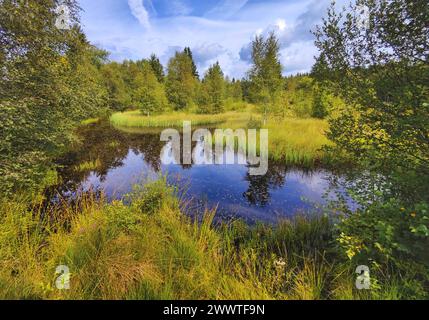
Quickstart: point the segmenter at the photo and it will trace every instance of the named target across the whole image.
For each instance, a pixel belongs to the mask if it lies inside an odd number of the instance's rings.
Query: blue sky
[[[165,65],[176,50],[180,50],[187,46],[191,47],[201,75],[214,62],[219,61],[225,73],[231,77],[242,78],[249,68],[249,44],[256,34],[265,33],[274,29],[279,37],[281,45],[281,59],[284,66],[284,74],[293,74],[310,70],[314,62],[314,57],[317,53],[310,30],[320,21],[331,0],[154,0],[79,0],[83,11],[81,19],[84,30],[91,42],[111,52],[111,60],[120,61],[127,59],[142,59],[153,53],[157,54]]]

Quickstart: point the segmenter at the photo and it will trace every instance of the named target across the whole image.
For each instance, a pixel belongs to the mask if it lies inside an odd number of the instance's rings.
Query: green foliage
[[[199,79],[199,74],[196,65],[194,61],[192,52],[190,48],[186,46],[183,52],[189,58],[191,62],[192,72],[193,76],[197,79]]]
[[[156,56],[152,55],[149,60],[131,61],[125,61],[121,64],[114,62],[109,63],[102,66],[101,70],[104,77],[104,81],[109,93],[109,103],[112,109],[118,111],[124,111],[129,108],[137,108],[147,115],[154,113],[160,113],[164,111],[168,108],[168,103],[165,92],[164,83],[164,74],[163,67]]]
[[[134,96],[135,101],[136,105],[142,112],[144,114],[148,116],[152,114],[159,114],[165,111],[168,106],[168,102],[167,98],[165,94],[164,86],[158,81],[156,76],[151,66],[148,62],[143,62],[137,75],[134,80],[135,85],[136,89]]]
[[[427,204],[421,203],[409,208],[404,208],[396,199],[392,199],[384,203],[376,203],[370,206],[364,211],[353,214],[342,220],[340,227],[343,233],[340,238],[340,242],[346,251],[349,258],[354,258],[361,262],[371,260],[378,264],[386,263],[392,261],[398,264],[405,260],[424,263],[429,267],[429,258],[427,250],[429,243],[429,213]]]
[[[200,91],[201,96],[199,100],[199,112],[202,113],[216,114],[224,111],[225,95],[225,80],[224,75],[218,62],[210,67],[206,73],[202,83]]]
[[[235,101],[243,101],[243,92],[241,82],[242,81],[234,79],[230,82],[231,81],[227,81],[228,86],[227,87],[227,96],[232,98]]]
[[[307,75],[298,75],[296,76],[292,76],[285,79],[285,86],[282,97],[283,107],[276,110],[276,115],[284,117],[289,116],[293,116],[303,118],[312,116],[313,100],[314,102],[313,95],[314,85],[311,77]]]
[[[150,65],[157,78],[157,79],[160,83],[164,82],[165,73],[164,72],[164,68],[160,62],[159,58],[154,54],[152,54],[149,60]]]
[[[429,201],[427,190],[429,189],[429,145],[427,139],[429,135],[428,70],[427,55],[429,44],[427,40],[429,11],[427,5],[417,1],[359,1],[355,5],[366,5],[369,10],[369,22],[367,26],[361,26],[358,17],[351,12],[336,13],[332,6],[324,24],[316,32],[317,39],[316,44],[321,51],[315,70],[315,75],[347,102],[348,110],[332,120],[330,137],[339,149],[346,150],[349,156],[358,163],[384,176],[392,182],[391,195],[400,197],[407,202]]]
[[[171,196],[172,190],[171,188],[167,188],[166,185],[167,184],[165,179],[160,179],[160,180],[153,182],[142,188],[136,186],[132,195],[131,196],[134,200],[133,205],[138,207],[141,212],[145,214],[154,214],[161,210],[162,206],[165,202],[165,199]]]
[[[72,29],[63,31],[54,26],[56,18],[55,10],[61,1],[51,1],[42,2],[0,1],[0,29],[1,35],[0,62],[0,134],[0,193],[8,195],[15,188],[35,189],[42,180],[50,165],[48,161],[73,139],[72,129],[85,118],[97,116],[104,111],[107,94],[98,70],[105,57],[105,53],[91,46],[82,31],[77,25],[79,8],[76,1],[67,1],[71,14]]]
[[[340,247],[350,260],[357,265],[362,264],[371,265],[374,270],[388,270],[393,267],[394,272],[400,272],[406,276],[415,283],[407,289],[409,295],[416,295],[422,298],[421,294],[418,294],[418,290],[422,290],[422,285],[429,280],[429,255],[427,249],[429,245],[429,216],[428,205],[424,203],[417,204],[411,207],[403,207],[399,201],[393,199],[382,203],[376,202],[364,210],[344,217],[338,226],[341,233],[338,239]]]
[[[271,32],[266,40],[261,36],[257,36],[252,44],[252,55],[253,65],[249,73],[250,87],[250,101],[261,105],[265,117],[270,112],[277,106],[280,100],[281,92],[283,86],[282,67],[279,59],[280,53],[279,54],[280,48],[277,37],[274,32]]]
[[[132,104],[131,99],[131,95],[128,89],[124,79],[122,66],[115,62],[114,62],[103,65],[101,68],[101,72],[103,76],[103,80],[108,92],[108,103],[111,109],[115,111],[123,111]]]
[[[198,82],[195,77],[194,72],[193,62],[189,56],[185,53],[180,53],[176,52],[175,56],[169,61],[166,82],[166,92],[168,99],[173,106],[175,110],[182,110],[190,106],[194,102],[195,92],[198,85]]]
[[[326,85],[320,84],[312,75],[304,74],[299,74],[294,76],[290,76],[285,79],[285,85],[281,100],[281,106],[277,107],[273,112],[276,117],[292,117],[307,118],[312,117],[322,119],[338,114],[343,108],[344,102],[341,98],[333,94]]]
[[[326,117],[328,114],[328,110],[330,109],[329,104],[329,98],[325,90],[318,88],[315,89],[313,104],[312,109],[312,115],[313,117],[322,119]]]
[[[409,277],[419,270],[411,266],[406,273],[370,273],[375,285],[373,290],[365,292],[355,290],[354,262],[343,260],[336,253],[333,243],[333,230],[329,218],[297,216],[293,221],[280,221],[276,227],[260,224],[250,227],[240,220],[214,228],[212,224],[214,213],[208,212],[202,220],[193,222],[180,212],[180,204],[174,196],[174,189],[165,186],[165,179],[135,189],[127,200],[128,206],[121,201],[114,201],[109,204],[90,195],[80,197],[76,206],[66,203],[60,207],[49,207],[50,217],[42,220],[42,206],[36,204],[29,206],[27,200],[0,202],[0,298],[5,299],[168,299],[393,299],[418,299],[427,298],[427,291],[424,287],[424,279],[420,277]],[[59,265],[67,265],[71,271],[70,290],[56,290],[55,285],[55,268]]]
[[[427,53],[429,49],[428,35],[429,31],[427,23],[429,16],[428,6],[421,1],[377,1],[357,0],[348,11],[337,13],[333,4],[324,23],[316,31],[316,45],[322,52],[313,71],[323,87],[327,87],[346,101],[346,106],[337,116],[330,119],[329,138],[335,143],[328,150],[338,158],[343,154],[354,163],[357,170],[349,170],[348,178],[355,181],[349,190],[361,206],[359,212],[351,215],[339,224],[341,235],[339,239],[341,246],[349,257],[364,262],[373,262],[377,265],[385,263],[398,270],[423,269],[415,275],[415,279],[427,278],[428,254],[428,231],[429,147],[427,138],[429,134],[428,73]],[[369,9],[368,24],[361,24],[358,8],[361,4]]]

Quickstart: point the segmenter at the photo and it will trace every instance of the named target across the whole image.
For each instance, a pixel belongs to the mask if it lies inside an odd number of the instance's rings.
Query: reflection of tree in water
[[[130,151],[137,155],[141,154],[148,165],[156,172],[161,171],[161,162],[160,155],[165,143],[160,141],[160,130],[152,130],[132,132],[128,133],[114,128],[108,122],[104,121],[99,123],[83,127],[78,130],[79,143],[71,147],[69,151],[57,161],[58,171],[62,181],[61,185],[55,187],[55,191],[64,194],[69,191],[75,192],[78,188],[92,173],[96,174],[101,181],[105,180],[109,171],[122,166]],[[82,171],[74,169],[81,164],[87,162],[93,162],[98,160],[98,167]],[[182,169],[189,169],[193,165],[182,165]]]
[[[83,182],[93,173],[103,182],[111,169],[122,167],[130,151],[137,155],[142,155],[144,161],[156,172],[161,171],[161,161],[160,156],[165,143],[160,141],[160,130],[147,130],[143,132],[125,132],[115,129],[107,121],[80,128],[78,132],[80,142],[71,148],[67,154],[57,161],[59,174],[63,183],[48,192],[48,197],[50,192],[58,192],[63,195],[76,192]],[[250,176],[248,172],[245,179],[249,184],[248,189],[243,195],[250,205],[264,207],[270,203],[271,196],[270,191],[285,186],[285,177],[291,168],[281,164],[270,162],[268,173],[263,176]],[[95,162],[97,159],[98,167],[82,171],[74,169],[81,164],[87,162]],[[183,170],[190,169],[193,165],[182,165]],[[197,143],[193,142],[193,149]]]
[[[247,173],[245,180],[249,182],[249,186],[247,191],[243,195],[251,205],[260,206],[265,206],[269,204],[270,198],[270,188],[278,188],[283,186],[285,182],[286,166],[281,167],[277,165],[270,164],[269,169],[266,175],[260,176],[253,176]]]
[[[253,176],[247,173],[245,180],[249,182],[249,186],[247,191],[242,195],[251,205],[264,207],[269,204],[271,197],[270,190],[274,190],[280,188],[284,186],[286,182],[286,177],[288,172],[294,168],[288,167],[284,164],[270,162],[269,168],[267,174],[263,176]],[[309,170],[302,173],[306,175],[311,175],[312,170]]]
[[[80,142],[56,162],[59,166],[58,172],[62,180],[62,185],[56,188],[61,194],[61,191],[76,191],[80,184],[87,179],[92,171],[103,181],[110,170],[123,166],[123,162],[131,150],[137,155],[142,153],[145,161],[156,171],[161,169],[160,156],[162,145],[159,138],[159,134],[152,133],[148,134],[144,134],[126,133],[113,128],[109,123],[105,122],[80,128],[78,132]],[[75,170],[75,167],[82,163],[94,161],[98,160],[99,164],[97,168],[83,171]]]

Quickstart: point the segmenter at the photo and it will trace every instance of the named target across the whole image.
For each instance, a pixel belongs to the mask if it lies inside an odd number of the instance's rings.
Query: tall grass
[[[4,201],[0,203],[0,298],[15,299],[335,299],[390,298],[394,292],[396,298],[404,297],[397,290],[399,281],[394,278],[385,286],[388,290],[378,290],[368,293],[362,293],[354,290],[353,266],[342,263],[332,251],[332,227],[327,218],[320,217],[310,218],[299,217],[293,221],[283,221],[276,228],[261,224],[251,228],[240,221],[214,228],[212,223],[215,212],[208,212],[202,222],[196,222],[181,213],[181,206],[172,188],[166,187],[164,179],[135,190],[126,203],[117,201],[110,204],[91,195],[83,197],[75,204],[66,202],[56,207],[45,208],[39,204],[28,205],[28,201]],[[70,290],[58,290],[55,285],[56,269],[60,265],[68,266],[71,273]]]
[[[192,125],[196,126],[205,125],[215,125],[224,122],[227,118],[229,114],[211,115],[206,115],[183,113],[175,112],[154,116],[145,116],[139,111],[127,111],[129,112],[116,113],[111,116],[110,120],[113,125],[119,127],[124,127],[145,128],[149,127],[158,128],[166,128],[175,127],[179,128],[183,127],[183,121],[191,121]]]
[[[92,160],[83,162],[73,168],[76,172],[83,172],[88,171],[95,170],[101,167],[102,165],[101,160],[97,158],[96,160]]]
[[[270,155],[272,159],[285,161],[290,164],[297,164],[312,165],[318,162],[327,161],[326,156],[321,149],[324,145],[328,145],[331,143],[326,136],[326,133],[329,128],[328,123],[324,120],[309,118],[305,119],[292,118],[288,118],[278,121],[270,120],[266,127],[269,131],[270,147]]]

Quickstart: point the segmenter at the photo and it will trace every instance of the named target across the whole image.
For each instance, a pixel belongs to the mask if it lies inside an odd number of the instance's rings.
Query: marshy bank
[[[60,184],[52,188],[48,204],[38,199],[10,199],[0,203],[0,298],[15,299],[406,299],[427,297],[421,282],[415,281],[415,269],[399,273],[383,265],[371,268],[372,290],[357,290],[356,285],[356,263],[347,257],[348,248],[341,245],[342,234],[337,229],[342,217],[326,216],[301,198],[306,184],[318,186],[316,173],[302,169],[297,175],[298,182],[293,180],[293,169],[278,165],[270,165],[271,170],[266,177],[247,179],[246,168],[234,168],[215,179],[213,175],[227,169],[217,166],[215,172],[196,166],[175,166],[180,175],[189,174],[182,185],[175,175],[159,179],[163,172],[160,157],[163,146],[159,140],[159,131],[151,129],[127,132],[112,128],[109,123],[101,121],[82,127],[79,131],[81,143],[57,161]],[[227,189],[227,177],[249,192],[236,191],[239,199],[214,196],[202,206],[195,208],[189,198],[184,198],[183,188],[195,200],[195,190],[204,191],[218,190],[230,195],[236,189]],[[70,272],[70,290],[60,290],[56,287],[58,266],[66,266]],[[296,205],[276,216],[274,207],[284,207],[296,201]],[[206,190],[201,187],[217,181],[223,182]],[[199,169],[204,171],[203,180],[197,180]],[[144,177],[145,184],[137,182],[136,178]],[[212,209],[219,203],[217,212]],[[240,210],[228,210],[242,206]]]
[[[10,201],[0,204],[0,297],[4,299],[372,299],[396,299],[407,298],[407,292],[401,289],[400,282],[408,278],[384,273],[372,273],[378,284],[371,290],[356,290],[354,267],[338,250],[335,244],[336,229],[326,217],[305,218],[298,216],[291,220],[284,220],[274,227],[261,224],[251,227],[239,221],[214,227],[212,223],[214,212],[206,212],[203,220],[198,222],[181,213],[182,203],[177,199],[175,189],[167,186],[166,181],[162,179],[137,189],[128,197],[128,205],[121,201],[108,202],[93,196],[84,196],[73,205],[66,203],[48,208],[49,215],[41,214],[38,203],[29,206],[27,201]],[[55,285],[57,279],[56,268],[62,265],[70,270],[70,290],[59,290]]]

